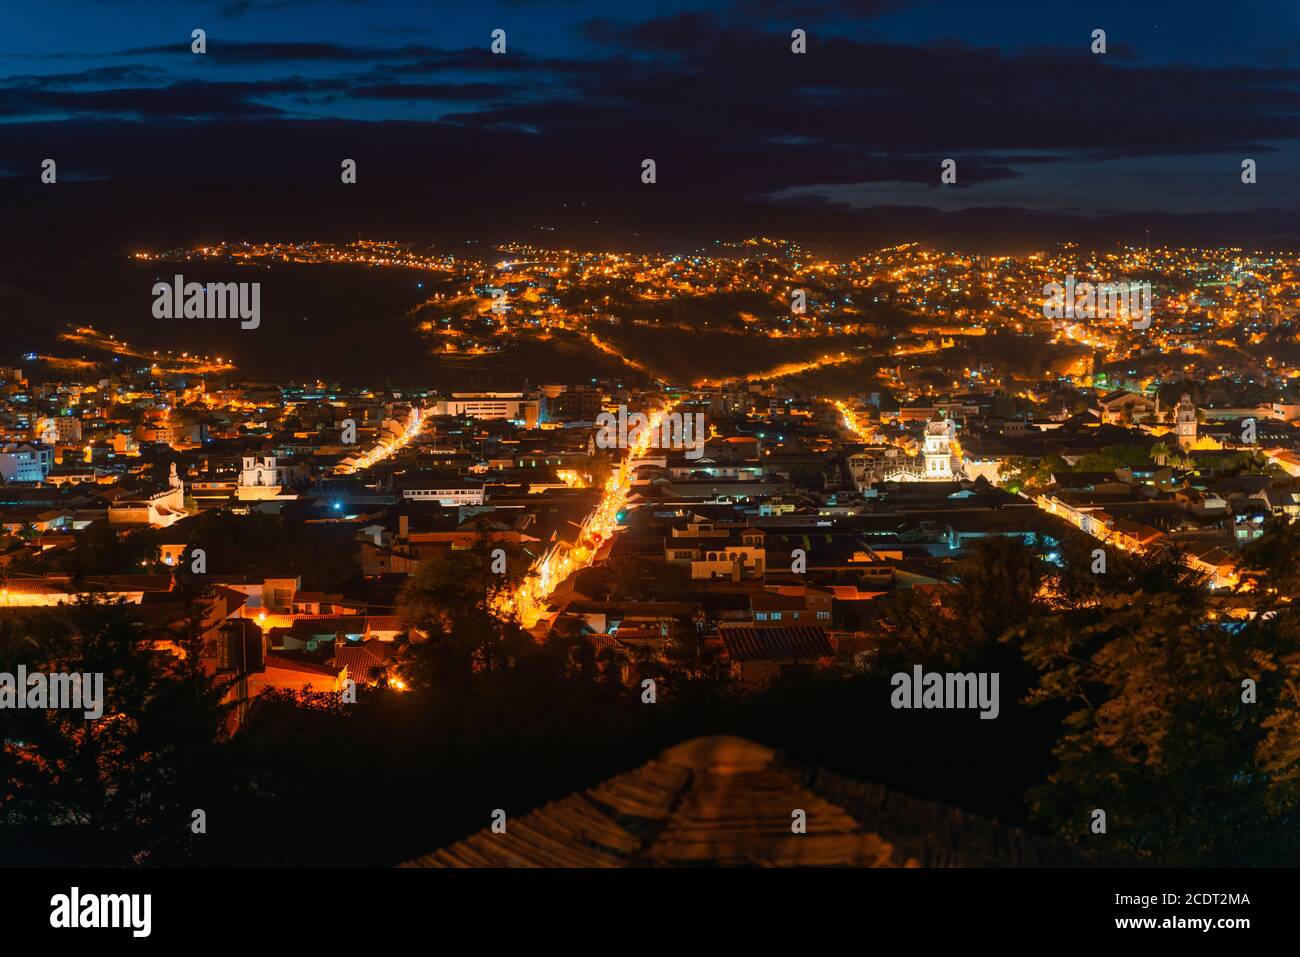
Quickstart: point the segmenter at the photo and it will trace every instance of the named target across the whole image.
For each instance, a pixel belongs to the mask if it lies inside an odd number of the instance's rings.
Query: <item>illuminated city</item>
[[[240,887],[250,939],[347,942],[328,919],[303,937],[289,875],[329,881],[329,905],[497,930],[620,914],[619,939],[640,934],[641,900],[659,908],[703,869],[838,870],[763,891],[798,906],[714,923],[813,926],[804,899],[844,913],[871,894],[880,927],[1001,928],[1038,939],[1137,928],[1234,929],[1285,921],[1286,898],[1267,875],[1300,859],[1300,130],[1296,8],[1272,0],[1230,14],[1206,2],[1062,5],[667,0],[623,9],[599,0],[486,0],[474,6],[387,0],[54,0],[16,9],[0,33],[0,845],[0,864],[33,870],[8,905],[23,928],[147,930],[142,901],[152,900],[160,937],[191,939],[198,906]],[[486,890],[449,869],[542,868],[558,882]],[[585,893],[594,872],[678,871],[644,895],[618,876]],[[955,869],[957,886],[917,888],[900,869]]]

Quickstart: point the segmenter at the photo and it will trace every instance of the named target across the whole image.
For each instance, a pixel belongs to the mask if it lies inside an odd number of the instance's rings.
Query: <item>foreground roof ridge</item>
[[[1046,866],[1081,863],[1081,855],[1072,849],[964,811],[900,794],[816,767],[804,767],[755,742],[735,736],[719,735],[688,739],[641,766],[506,821],[504,833],[485,828],[456,843],[404,863],[403,867],[880,866]]]

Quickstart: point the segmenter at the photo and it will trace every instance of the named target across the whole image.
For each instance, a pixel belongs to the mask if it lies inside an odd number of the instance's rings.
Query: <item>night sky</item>
[[[452,4],[390,0],[51,1],[0,8],[0,200],[8,209],[1,236],[110,237],[118,243],[375,235],[454,240],[463,236],[611,246],[686,245],[759,233],[848,248],[914,239],[1013,249],[1062,241],[1201,241],[1267,246],[1300,244],[1300,5],[1288,0],[1227,4],[1212,2],[973,3],[968,0],[737,0],[733,3],[603,3],[530,0]],[[40,161],[59,162],[59,186],[39,185]],[[338,183],[343,157],[359,162],[357,186]],[[957,160],[957,185],[939,185],[940,162]],[[808,54],[790,53],[790,30],[808,31]],[[1259,162],[1258,183],[1240,183],[1244,157]],[[494,28],[507,30],[507,54],[488,52]],[[208,32],[208,53],[189,52],[194,27]],[[641,160],[658,162],[658,183],[640,183]],[[1108,53],[1089,52],[1094,28],[1107,30]]]

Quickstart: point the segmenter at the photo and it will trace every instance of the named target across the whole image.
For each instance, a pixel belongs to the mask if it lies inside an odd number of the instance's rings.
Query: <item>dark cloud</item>
[[[238,19],[251,13],[280,11],[301,7],[325,6],[329,5],[358,7],[366,4],[370,0],[172,0],[170,6],[179,6],[186,5],[205,8],[212,8],[217,15],[224,19]],[[156,0],[95,0],[95,2],[137,6],[156,3]]]
[[[16,117],[37,115],[68,114],[76,116],[141,118],[150,119],[199,119],[262,118],[281,114],[283,110],[260,102],[260,98],[275,95],[317,93],[315,85],[307,81],[279,80],[280,81],[216,83],[188,81],[157,87],[75,91],[51,89],[0,88],[0,116]]]
[[[203,56],[208,60],[226,64],[260,65],[309,61],[343,63],[358,63],[391,60],[400,61],[422,56],[436,56],[444,52],[436,48],[416,45],[407,45],[400,47],[364,47],[325,42],[263,42],[229,41],[209,37],[207,51]],[[183,42],[127,49],[115,54],[120,57],[132,57],[170,55],[194,57],[188,36]]]
[[[529,73],[539,82],[559,80],[589,68],[589,62],[569,59],[541,59],[522,52],[513,52],[506,58],[492,55],[485,47],[472,49],[424,50],[415,59],[409,56],[398,58],[409,62],[383,62],[358,78],[364,82],[390,82],[409,77],[446,73],[474,74],[487,73],[502,75],[512,73]]]
[[[144,67],[128,66],[43,77],[24,75],[6,83],[28,89],[34,114],[63,108],[85,113],[103,102],[112,114],[162,115],[170,103],[180,116],[264,115],[286,107],[273,98],[313,95],[335,102],[446,100],[467,105],[448,119],[461,127],[530,129],[562,146],[600,140],[642,143],[661,152],[690,151],[697,169],[718,169],[721,181],[772,189],[812,182],[861,182],[898,162],[930,168],[932,158],[959,154],[969,161],[970,181],[1014,175],[1011,164],[982,155],[1012,151],[1050,163],[1054,154],[1105,157],[1195,153],[1300,137],[1300,70],[1278,67],[1138,66],[1092,56],[1085,50],[1034,49],[1013,53],[954,42],[918,47],[830,35],[819,39],[816,55],[791,55],[786,34],[752,25],[722,27],[715,12],[687,12],[635,22],[588,21],[583,29],[604,48],[598,57],[541,59],[522,52],[496,58],[485,49],[440,49],[423,45],[371,47],[319,42],[213,43],[204,67],[320,63],[338,68],[329,76],[242,83],[199,84],[170,82]],[[192,53],[179,44],[123,51],[121,57]],[[70,87],[118,87],[95,95],[70,94]],[[722,174],[724,167],[737,163],[762,175]],[[8,115],[21,115],[22,96],[9,95]],[[881,153],[896,162],[876,164],[870,158]]]
[[[485,47],[458,49],[422,44],[379,46],[338,42],[216,42],[210,38],[200,80],[181,75],[196,61],[186,43],[123,50],[116,59],[148,62],[42,76],[25,73],[0,82],[0,115],[10,120],[75,116],[72,130],[35,129],[39,143],[81,135],[97,120],[130,118],[140,124],[107,137],[101,162],[115,182],[167,155],[194,179],[229,177],[253,156],[268,191],[291,189],[310,168],[324,191],[337,178],[335,156],[355,156],[395,194],[449,207],[492,201],[504,220],[527,222],[580,202],[603,205],[605,223],[689,217],[707,209],[742,222],[758,208],[785,217],[838,215],[862,186],[899,184],[910,198],[923,203],[918,184],[938,189],[938,167],[945,157],[959,160],[958,196],[984,186],[1037,188],[1065,163],[1161,159],[1172,166],[1215,154],[1264,156],[1280,142],[1300,139],[1300,70],[1279,63],[1237,66],[1140,63],[1120,55],[1092,56],[1086,46],[1003,49],[955,41],[906,45],[851,31],[812,30],[809,55],[792,55],[783,2],[743,0],[734,5],[639,19],[586,19],[580,33],[594,48],[554,56],[541,47],[494,57]],[[907,5],[882,0],[865,3],[812,2],[804,19],[866,21]],[[24,151],[13,122],[0,127],[0,156]],[[640,162],[650,156],[659,164],[655,190],[639,189]],[[150,129],[187,149],[173,154],[148,145]],[[1069,196],[1059,205],[1086,204],[1087,196]],[[338,115],[373,117],[370,122],[333,120]]]
[[[435,101],[476,102],[507,97],[515,92],[513,88],[505,85],[482,83],[409,83],[403,84],[356,86],[349,89],[348,96],[363,99],[420,101],[425,100]]]
[[[367,0],[221,0],[218,6],[218,14],[226,19],[236,19],[254,11],[271,10],[281,10],[297,7],[328,3],[355,5],[363,4]]]
[[[91,85],[101,86],[108,85],[136,84],[165,78],[165,74],[157,69],[136,65],[93,68],[70,73],[11,75],[0,79],[0,86],[18,88],[51,89]]]
[[[704,49],[713,48],[726,39],[721,18],[713,12],[684,11],[679,13],[630,24],[607,18],[592,18],[582,25],[583,32],[595,42],[608,45],[614,44],[643,53],[661,53],[676,57],[691,49]]]
[[[804,23],[828,19],[848,21],[873,19],[885,14],[895,13],[912,5],[913,0],[736,0],[735,12],[741,15],[766,20],[789,20],[792,27]]]
[[[1150,227],[1153,243],[1170,240],[1244,244],[1256,248],[1300,243],[1300,218],[1295,211],[1246,208],[1236,214],[1139,213],[1101,218],[998,206],[948,213],[899,204],[852,210],[822,193],[793,191],[780,205],[745,191],[779,176],[694,155],[688,145],[660,157],[658,185],[640,184],[641,143],[608,142],[594,136],[574,144],[504,126],[472,128],[448,122],[357,122],[240,117],[201,124],[179,121],[0,124],[0,155],[11,157],[20,177],[0,181],[0,200],[6,208],[0,236],[47,236],[53,244],[95,239],[110,248],[230,239],[349,239],[361,234],[451,243],[532,239],[574,247],[685,248],[757,234],[788,236],[816,247],[859,251],[874,245],[913,240],[1009,251],[1033,250],[1067,237],[1080,242],[1140,239]],[[58,157],[61,169],[89,162],[110,177],[105,183],[49,187],[39,185],[40,161],[47,156]],[[905,158],[877,157],[868,174],[900,178],[912,175]],[[795,146],[785,146],[774,158],[787,166],[786,181],[804,175]],[[358,185],[340,186],[338,165],[344,157],[358,161]],[[733,186],[718,179],[727,173],[739,179]]]

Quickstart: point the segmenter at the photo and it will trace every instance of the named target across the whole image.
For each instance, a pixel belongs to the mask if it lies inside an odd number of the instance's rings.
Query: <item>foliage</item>
[[[1171,549],[1136,558],[1113,555],[1105,574],[1092,574],[1077,551],[1069,555],[1050,606],[1007,636],[1041,676],[1026,700],[1070,708],[1056,748],[1057,769],[1029,795],[1035,817],[1065,839],[1106,853],[1166,864],[1282,863],[1293,860],[1298,849],[1296,773],[1300,770],[1296,682],[1300,653],[1295,624],[1289,615],[1224,622],[1200,580]],[[1107,812],[1107,834],[1091,834],[1089,826],[1094,808]],[[1257,700],[1248,703],[1244,680],[1255,681]]]
[[[184,853],[198,836],[190,831],[191,810],[204,807],[225,786],[219,763],[219,746],[224,734],[225,710],[220,703],[226,688],[205,674],[199,663],[202,635],[196,613],[164,638],[177,644],[179,655],[151,650],[156,636],[145,632],[134,619],[134,607],[86,593],[72,607],[4,617],[0,666],[10,674],[22,663],[30,672],[102,674],[102,717],[87,719],[83,710],[27,709],[6,712],[5,738],[0,748],[0,824],[10,828],[24,826],[28,836],[92,827],[98,836],[82,851],[99,864],[162,862]]]
[[[1173,547],[1129,555],[1076,533],[1046,547],[1006,536],[977,540],[951,565],[940,588],[900,590],[869,603],[880,652],[872,672],[791,674],[760,693],[738,694],[716,644],[689,626],[673,625],[658,639],[628,640],[630,659],[584,633],[554,634],[539,643],[501,610],[512,580],[491,571],[493,542],[485,526],[472,546],[429,562],[403,588],[397,612],[421,637],[400,646],[395,670],[406,685],[363,689],[356,703],[342,706],[336,695],[270,692],[259,697],[239,735],[226,739],[221,686],[199,667],[201,582],[182,573],[177,584],[191,614],[168,633],[181,655],[152,652],[157,633],[141,628],[131,607],[87,597],[68,610],[13,610],[0,617],[0,671],[21,663],[106,672],[107,714],[97,723],[59,712],[15,712],[0,753],[0,816],[21,855],[59,831],[92,835],[80,863],[391,864],[447,843],[485,825],[493,807],[513,816],[648,760],[664,747],[699,733],[734,733],[781,748],[799,760],[1013,822],[1030,812],[1034,826],[1108,857],[1163,864],[1289,864],[1300,850],[1300,621],[1291,606],[1300,584],[1300,536],[1295,525],[1275,524],[1245,550],[1241,592],[1213,594]],[[890,674],[917,666],[931,670],[994,671],[1001,676],[1001,714],[992,722],[965,711],[896,711],[889,705]],[[613,576],[626,593],[666,599],[674,593],[628,563]],[[193,807],[238,826],[212,841],[188,831]],[[654,677],[659,700],[643,704],[639,679]],[[1107,811],[1107,833],[1088,830],[1094,808]],[[1225,620],[1226,607],[1250,607],[1253,619]],[[1094,571],[1098,547],[1106,552],[1105,572]],[[625,663],[637,680],[621,680]]]
[[[200,513],[193,528],[189,545],[205,550],[207,572],[214,574],[242,573],[255,577],[301,575],[304,587],[322,589],[341,586],[361,574],[353,527],[349,525],[311,524],[284,520],[279,517],[256,512],[246,515],[214,510]]]
[[[610,599],[616,601],[649,601],[653,602],[684,601],[691,590],[688,567],[634,557],[616,558],[610,562],[612,578]]]

